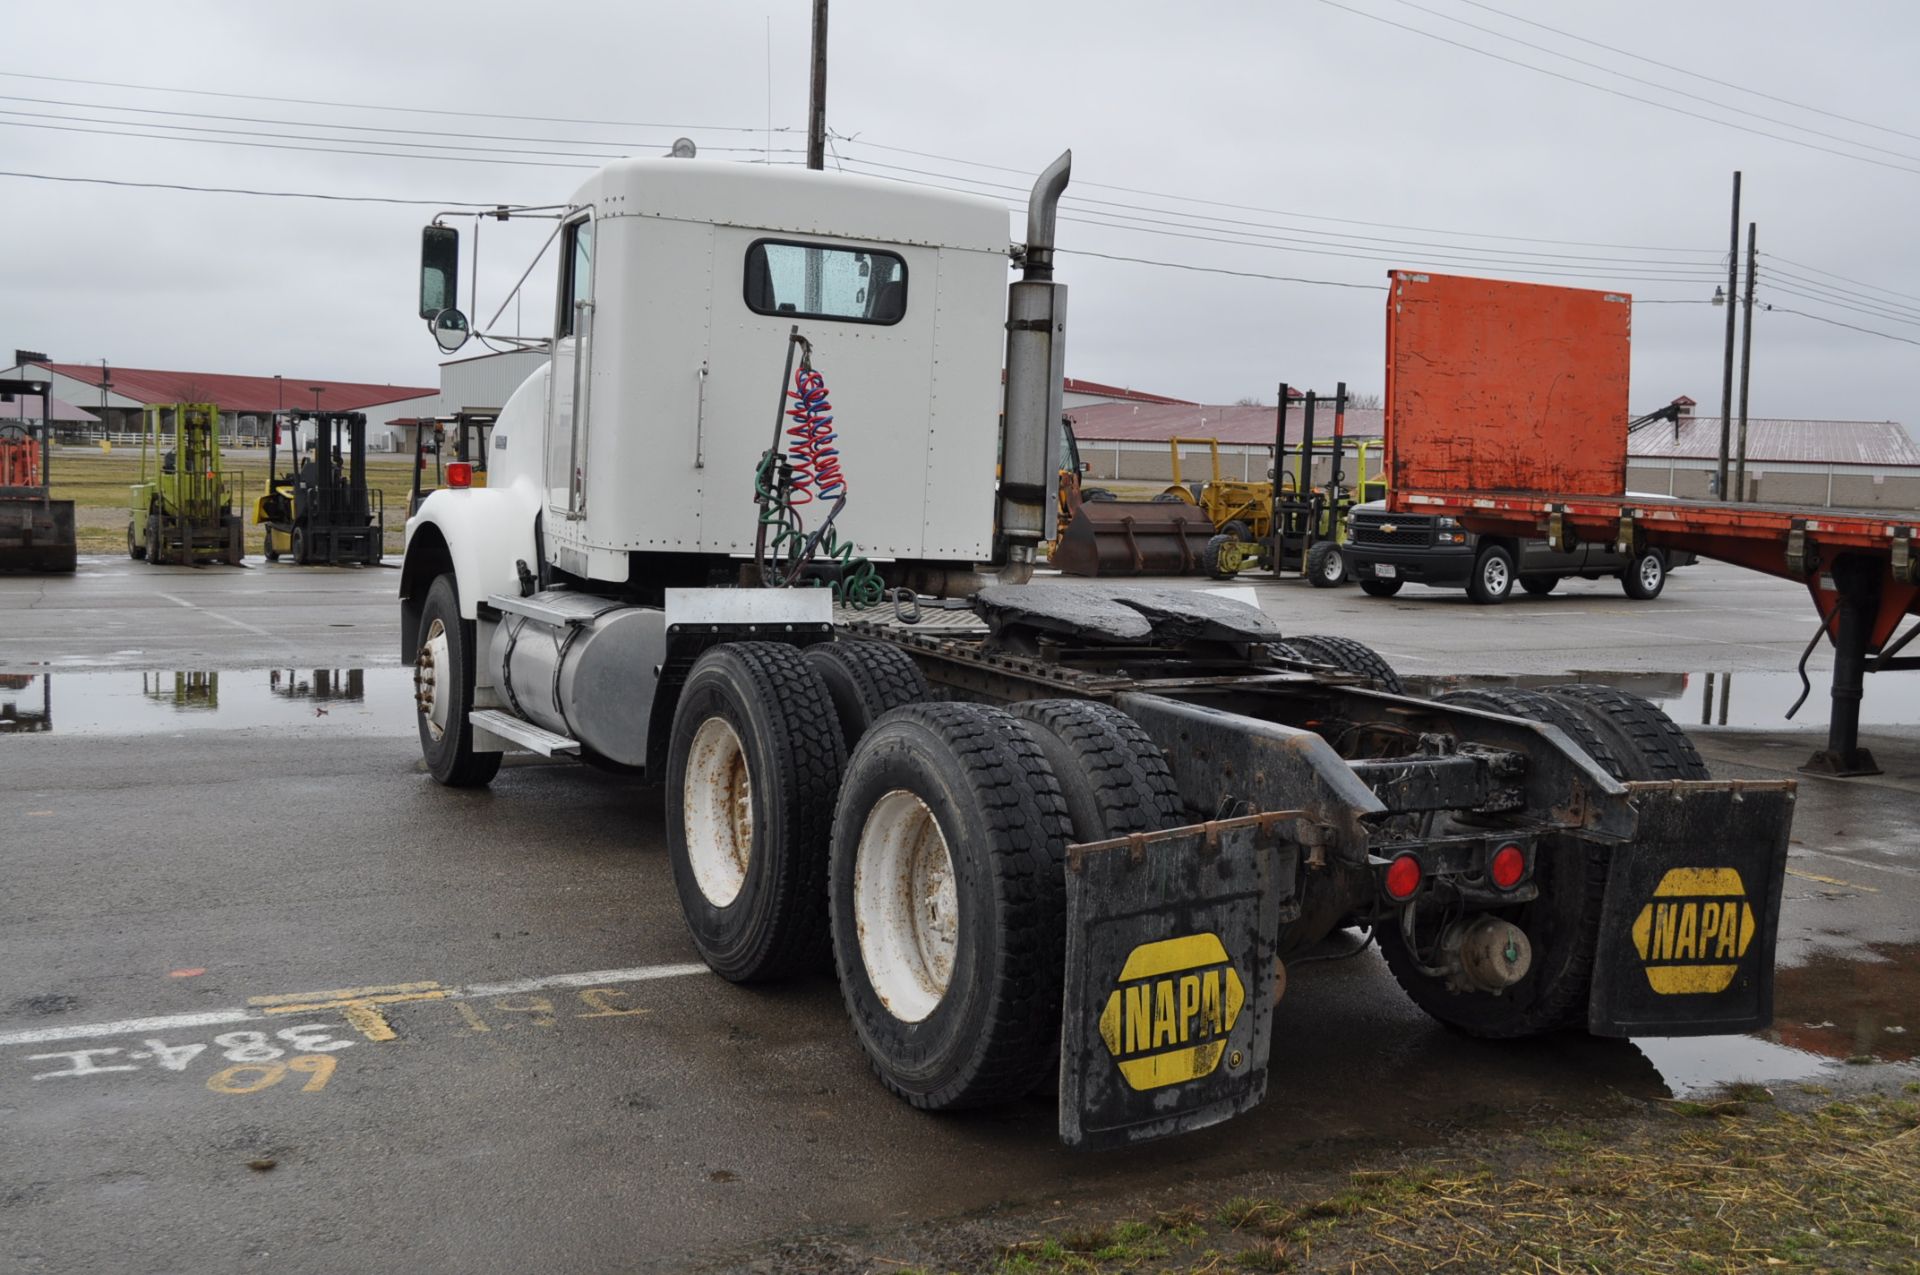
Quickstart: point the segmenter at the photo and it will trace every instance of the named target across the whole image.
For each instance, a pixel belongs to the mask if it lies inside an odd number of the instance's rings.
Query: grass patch
[[[1391,1272],[1444,1268],[1470,1271],[1711,1272],[1778,1270],[1920,1271],[1920,1102],[1909,1096],[1865,1096],[1798,1109],[1759,1086],[1739,1085],[1716,1101],[1663,1103],[1656,1115],[1602,1125],[1562,1127],[1496,1139],[1474,1153],[1407,1157],[1354,1171],[1338,1188],[1271,1198],[1241,1194],[1143,1219],[1065,1229],[1006,1249],[998,1275],[1102,1275],[1122,1271]]]

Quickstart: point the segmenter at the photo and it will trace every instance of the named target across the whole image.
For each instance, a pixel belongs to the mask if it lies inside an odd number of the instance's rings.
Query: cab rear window
[[[750,244],[745,257],[744,296],[749,309],[763,315],[891,325],[903,319],[907,303],[907,275],[905,261],[895,254],[880,251],[765,239]]]

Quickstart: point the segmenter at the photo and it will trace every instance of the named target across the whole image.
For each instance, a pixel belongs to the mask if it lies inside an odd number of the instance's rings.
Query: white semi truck
[[[449,787],[488,784],[508,750],[572,757],[663,783],[672,873],[694,947],[720,976],[745,984],[834,969],[858,1040],[885,1086],[933,1111],[1010,1100],[1057,1080],[1062,1140],[1098,1148],[1194,1129],[1247,1110],[1264,1096],[1281,960],[1344,929],[1352,943],[1376,941],[1406,992],[1435,1017],[1489,1038],[1580,1028],[1605,1035],[1735,1033],[1769,1022],[1774,938],[1793,796],[1791,783],[1712,783],[1686,735],[1648,702],[1596,685],[1411,699],[1379,655],[1347,638],[1284,635],[1258,609],[1198,591],[1029,581],[1055,512],[1066,290],[1052,278],[1055,210],[1070,173],[1065,154],[1034,185],[1025,244],[1008,245],[1005,209],[984,199],[839,174],[675,158],[618,160],[557,211],[560,267],[549,362],[510,397],[492,435],[487,486],[462,488],[458,465],[409,521],[400,590],[402,655],[414,667],[421,746],[432,777]],[[446,347],[466,336],[451,213],[423,236],[421,312]]]

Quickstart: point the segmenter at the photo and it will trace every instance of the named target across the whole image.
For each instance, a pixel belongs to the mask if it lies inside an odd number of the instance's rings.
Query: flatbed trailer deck
[[[1859,709],[1867,671],[1920,670],[1920,658],[1897,654],[1920,630],[1920,623],[1895,637],[1906,616],[1920,616],[1920,512],[1848,510],[1745,502],[1654,500],[1625,494],[1629,298],[1621,294],[1395,271],[1387,316],[1387,443],[1393,466],[1392,509],[1452,516],[1480,535],[1538,536],[1559,548],[1579,542],[1607,542],[1632,552],[1648,546],[1682,549],[1805,584],[1835,654],[1828,745],[1812,756],[1805,769],[1839,776],[1879,773],[1869,751],[1858,746]]]

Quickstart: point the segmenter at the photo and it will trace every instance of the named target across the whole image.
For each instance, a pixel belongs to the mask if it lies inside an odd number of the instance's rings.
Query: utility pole
[[[1718,496],[1722,500],[1728,500],[1729,462],[1736,312],[1735,305],[1739,259],[1739,232],[1741,173],[1737,169],[1733,176],[1733,188],[1728,273],[1725,296],[1727,309],[1723,379],[1722,414],[1717,473]]]
[[[1739,394],[1736,481],[1737,500],[1748,500],[1745,480],[1748,428],[1748,401],[1756,263],[1756,225],[1750,222],[1748,227],[1745,288],[1743,304],[1743,326]]]
[[[825,157],[828,0],[813,0],[811,76],[808,129],[807,168],[822,171]]]
[[[107,409],[108,392],[111,384],[107,360],[103,358],[101,362],[102,366],[102,372],[100,404],[100,425],[103,439],[109,431]]]

